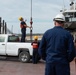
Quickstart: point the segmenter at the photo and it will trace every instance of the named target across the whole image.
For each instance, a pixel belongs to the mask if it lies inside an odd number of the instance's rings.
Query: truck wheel
[[[30,61],[30,54],[27,52],[24,51],[20,53],[19,56],[19,60],[24,63],[26,63]]]

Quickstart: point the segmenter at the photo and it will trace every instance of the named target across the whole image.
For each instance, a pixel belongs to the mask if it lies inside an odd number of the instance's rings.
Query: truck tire
[[[30,54],[27,52],[24,51],[20,53],[19,56],[19,60],[24,63],[26,63],[30,61]]]

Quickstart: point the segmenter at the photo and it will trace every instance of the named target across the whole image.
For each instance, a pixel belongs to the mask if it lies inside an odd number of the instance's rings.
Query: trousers
[[[58,64],[60,63],[56,64],[46,63],[45,71],[45,75],[70,75],[70,68],[69,64],[60,64],[62,63]]]
[[[33,49],[33,54],[32,61],[35,65],[38,61],[38,49]]]
[[[27,29],[23,28],[21,30],[22,33],[21,38],[21,42],[25,42],[26,34],[26,30]]]

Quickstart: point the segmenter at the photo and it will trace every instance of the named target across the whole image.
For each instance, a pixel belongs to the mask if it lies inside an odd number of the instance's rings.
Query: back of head
[[[38,40],[38,36],[34,36],[34,40]]]
[[[19,17],[19,20],[22,21],[23,19],[23,17]]]

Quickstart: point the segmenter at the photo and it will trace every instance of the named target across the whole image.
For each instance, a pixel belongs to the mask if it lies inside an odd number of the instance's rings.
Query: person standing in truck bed
[[[23,17],[19,17],[20,22],[21,20],[20,26],[22,35],[21,36],[21,42],[25,42],[26,34],[26,28],[31,28],[31,26],[27,26],[26,22],[24,21]]]

